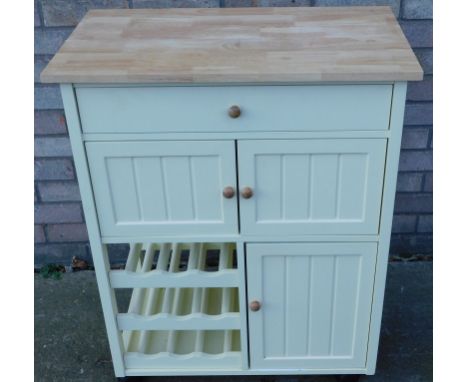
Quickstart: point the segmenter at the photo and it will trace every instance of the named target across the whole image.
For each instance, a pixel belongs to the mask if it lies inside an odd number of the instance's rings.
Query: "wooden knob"
[[[259,311],[261,307],[261,303],[259,301],[255,300],[251,302],[250,301],[249,307],[250,305],[250,310],[254,312]]]
[[[249,187],[244,187],[241,192],[241,196],[245,199],[250,199],[253,195],[253,189]]]
[[[238,118],[241,114],[241,110],[239,106],[235,105],[234,105],[230,107],[228,113],[231,118]]]
[[[228,186],[223,189],[223,196],[228,199],[231,199],[235,194],[235,189],[233,187],[229,186]]]

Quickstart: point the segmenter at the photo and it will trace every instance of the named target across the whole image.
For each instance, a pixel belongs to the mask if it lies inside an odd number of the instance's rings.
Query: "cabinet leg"
[[[360,374],[349,374],[345,375],[340,375],[336,376],[336,381],[339,382],[358,382],[360,378]]]

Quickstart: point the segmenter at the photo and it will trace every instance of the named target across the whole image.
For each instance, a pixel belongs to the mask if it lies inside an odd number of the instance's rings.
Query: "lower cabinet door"
[[[371,310],[373,285],[377,247],[377,243],[274,243],[270,244],[256,243],[247,245],[247,265],[249,313],[250,359],[252,369],[321,369],[364,368],[366,363],[367,344]]]

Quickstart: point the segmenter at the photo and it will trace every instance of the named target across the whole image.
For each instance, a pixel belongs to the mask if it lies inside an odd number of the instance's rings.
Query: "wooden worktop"
[[[44,82],[77,83],[298,83],[325,82],[392,81],[421,80],[423,72],[389,7],[300,7],[296,8],[259,8],[92,10],[87,14],[42,73],[40,78]]]

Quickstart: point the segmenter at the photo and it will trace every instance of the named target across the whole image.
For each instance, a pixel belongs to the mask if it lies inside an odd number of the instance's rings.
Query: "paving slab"
[[[115,381],[94,272],[90,271],[72,273],[65,273],[60,280],[46,279],[35,273],[35,381],[40,382],[77,382],[92,381],[100,382]],[[432,262],[398,262],[389,264],[380,346],[376,376],[362,376],[361,382],[432,382]],[[335,378],[328,376],[235,376],[237,377],[168,377],[144,378],[143,381],[174,382],[215,382],[222,381],[255,382],[334,382]]]

